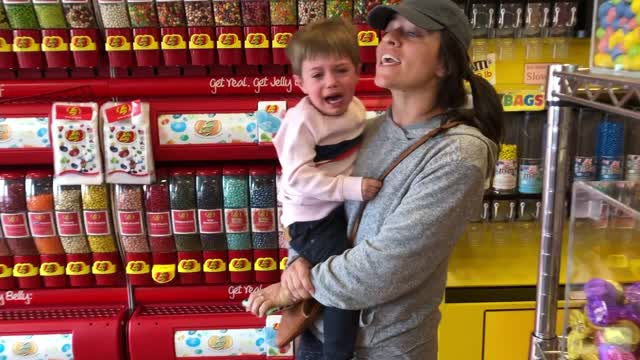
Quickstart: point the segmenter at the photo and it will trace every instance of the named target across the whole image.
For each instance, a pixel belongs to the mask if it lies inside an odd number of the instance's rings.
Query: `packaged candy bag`
[[[107,102],[101,108],[101,113],[103,129],[106,176],[106,182],[124,184],[151,184],[155,179],[154,163],[151,144],[149,114],[149,104],[136,101],[121,103]]]
[[[51,130],[53,142],[55,175],[59,184],[64,185],[79,185],[83,184],[94,185],[102,183],[103,178],[98,127],[98,105],[94,103],[69,103],[57,102],[52,104],[52,121]]]

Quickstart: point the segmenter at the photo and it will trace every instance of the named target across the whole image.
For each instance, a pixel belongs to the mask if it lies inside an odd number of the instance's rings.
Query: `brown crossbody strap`
[[[384,182],[384,179],[407,157],[420,146],[424,144],[430,139],[449,129],[465,123],[461,121],[450,121],[430,131],[413,144],[403,151],[398,157],[384,172],[378,179],[380,182]],[[358,209],[353,227],[350,235],[350,239],[353,245],[354,244],[364,210],[369,201],[366,201],[361,203]]]

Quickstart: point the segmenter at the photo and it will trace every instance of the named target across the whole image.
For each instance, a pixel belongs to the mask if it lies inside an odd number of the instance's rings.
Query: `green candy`
[[[39,23],[42,29],[63,29],[67,27],[62,7],[60,3],[34,3],[35,12]]]
[[[596,36],[598,39],[602,39],[606,33],[606,30],[604,28],[600,27],[598,27],[598,29],[596,31]]]
[[[628,52],[628,56],[633,57],[639,56],[640,54],[640,44],[639,44],[631,47]]]
[[[5,4],[7,15],[11,28],[16,29],[39,29],[39,27],[35,12],[33,6],[33,4],[29,3],[23,4]]]

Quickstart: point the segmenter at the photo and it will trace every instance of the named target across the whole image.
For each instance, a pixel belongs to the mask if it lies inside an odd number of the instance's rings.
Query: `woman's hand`
[[[302,257],[298,257],[294,262],[290,263],[283,273],[281,279],[281,283],[284,288],[286,288],[291,295],[294,301],[299,301],[311,298],[315,291],[311,279],[310,268],[311,270],[311,263]]]
[[[268,310],[286,307],[295,303],[292,299],[290,294],[286,288],[282,287],[280,283],[276,283],[271,285],[264,289],[252,293],[249,298],[245,306],[248,311],[259,317],[263,317],[270,314]]]

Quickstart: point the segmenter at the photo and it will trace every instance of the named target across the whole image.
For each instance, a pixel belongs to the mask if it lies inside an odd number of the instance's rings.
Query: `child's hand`
[[[279,283],[275,283],[266,288],[251,294],[246,305],[247,311],[248,311],[259,317],[263,317],[273,308],[282,308],[294,304],[294,302],[291,298],[291,294]]]
[[[382,186],[382,182],[379,181],[374,179],[364,178],[362,182],[362,192],[363,200],[370,200],[374,198],[378,193]]]

